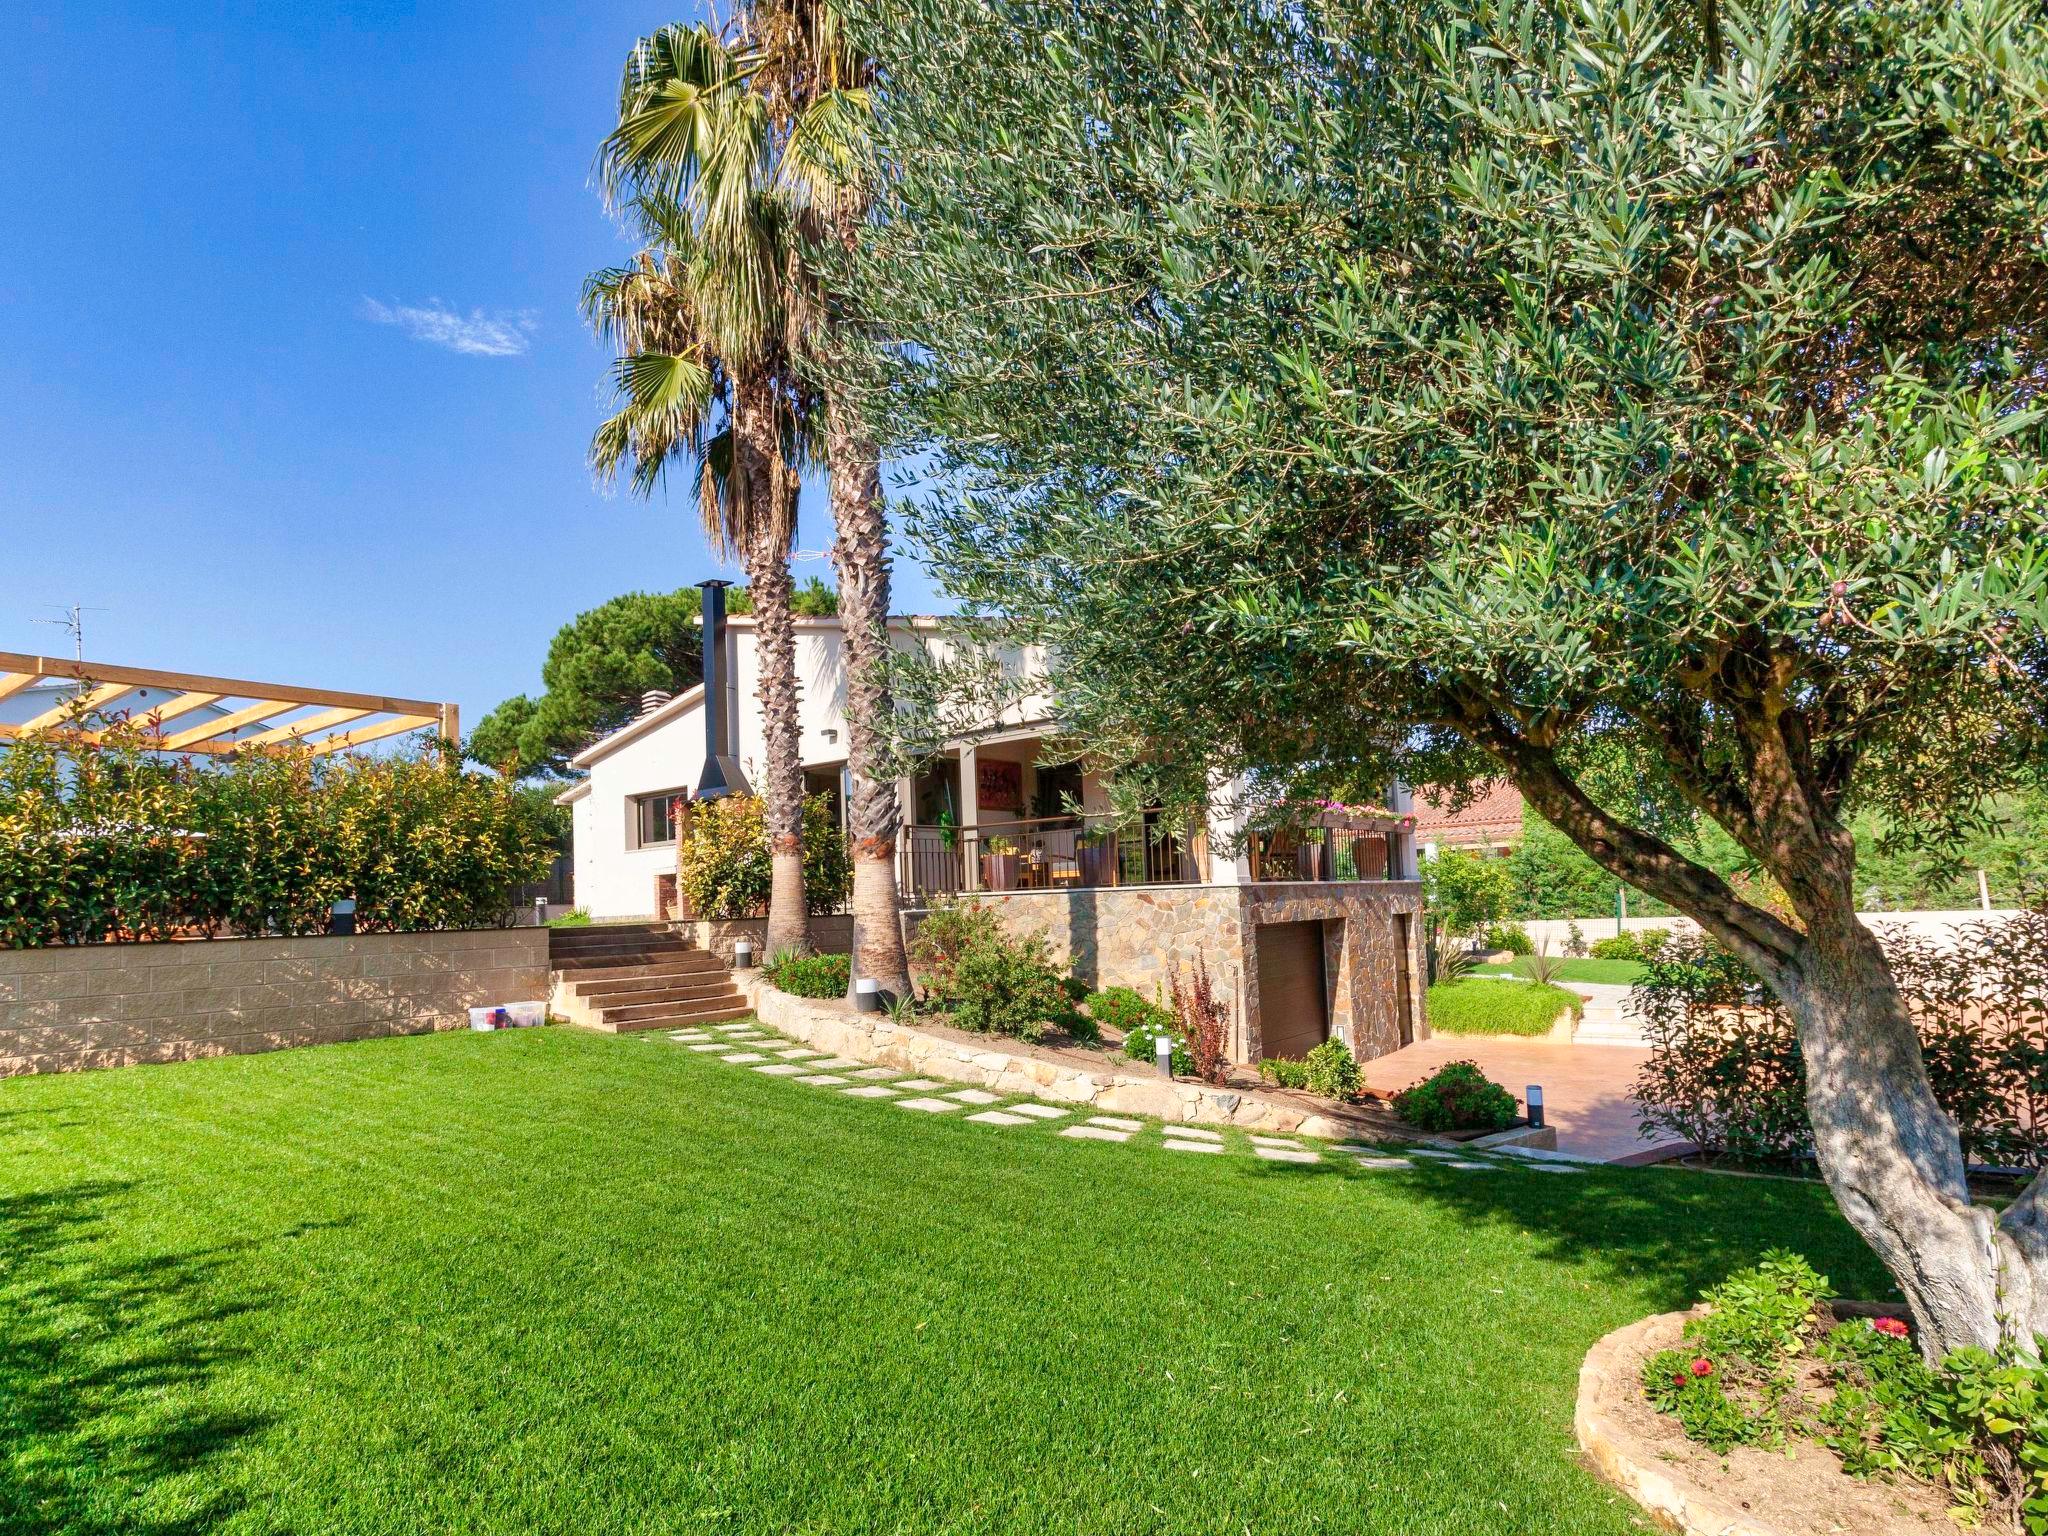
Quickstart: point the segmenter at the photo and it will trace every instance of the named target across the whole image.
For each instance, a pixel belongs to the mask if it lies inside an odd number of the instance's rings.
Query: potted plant
[[[1382,834],[1358,836],[1352,840],[1352,855],[1357,878],[1363,880],[1380,880],[1388,877],[1388,839]]]
[[[999,835],[986,839],[982,860],[982,880],[984,888],[993,891],[1008,891],[1016,889],[1020,862],[1017,843],[1010,838]]]
[[[1083,827],[1074,835],[1080,885],[1088,887],[1105,886],[1113,883],[1114,859],[1113,835],[1108,827]]]

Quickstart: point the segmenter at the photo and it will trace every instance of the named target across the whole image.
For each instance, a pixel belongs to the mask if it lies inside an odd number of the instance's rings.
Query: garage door
[[[1313,921],[1261,925],[1255,929],[1262,1044],[1264,1056],[1298,1058],[1328,1037],[1324,976],[1322,923]]]

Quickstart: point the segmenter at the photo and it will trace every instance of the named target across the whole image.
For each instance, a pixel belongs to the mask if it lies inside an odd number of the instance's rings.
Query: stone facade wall
[[[721,920],[693,919],[684,924],[685,931],[693,931],[697,947],[716,954],[729,964],[732,960],[735,941],[743,936],[751,939],[757,964],[766,959],[767,918],[761,917]],[[809,938],[814,950],[821,953],[852,953],[853,921],[850,913],[812,915],[808,921]]]
[[[545,1000],[549,996],[548,929],[528,928],[477,931],[63,947],[0,951],[0,1076],[161,1062],[465,1027],[469,1006]]]
[[[1038,934],[1047,940],[1055,960],[1092,987],[1123,985],[1162,1000],[1174,971],[1202,958],[1231,1015],[1229,1050],[1234,1061],[1255,1062],[1262,1053],[1254,928],[1268,922],[1320,921],[1324,924],[1331,1032],[1361,1059],[1387,1054],[1402,1044],[1398,1013],[1397,916],[1407,915],[1410,1039],[1426,1038],[1421,886],[1417,881],[1135,887],[984,894],[982,899],[1015,935]],[[910,913],[905,924],[913,935],[922,913]]]

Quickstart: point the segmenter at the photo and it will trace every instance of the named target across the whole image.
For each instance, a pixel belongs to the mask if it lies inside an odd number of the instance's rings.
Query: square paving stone
[[[1381,1156],[1354,1156],[1351,1160],[1355,1165],[1363,1168],[1380,1169],[1411,1168],[1415,1165],[1408,1158]]]
[[[1291,1149],[1280,1147],[1255,1146],[1253,1150],[1256,1156],[1262,1159],[1297,1164],[1313,1164],[1320,1161],[1318,1153],[1300,1148]]]
[[[1582,1167],[1533,1161],[1518,1165],[1528,1167],[1529,1170],[1552,1174],[1577,1175],[1585,1171]]]
[[[1091,1124],[1083,1124],[1063,1129],[1059,1134],[1066,1138],[1099,1140],[1115,1142],[1129,1141],[1131,1133]]]
[[[896,1069],[878,1066],[873,1066],[849,1074],[856,1078],[868,1080],[887,1079],[897,1076]]]
[[[857,1060],[841,1057],[833,1057],[822,1060],[813,1060],[810,1064],[814,1069],[824,1071],[840,1071],[857,1067],[862,1064]]]
[[[896,1085],[902,1089],[916,1091],[927,1091],[948,1086],[943,1081],[926,1078],[917,1077],[903,1080]]]
[[[801,1065],[793,1063],[773,1063],[767,1065],[755,1066],[752,1070],[767,1075],[786,1076],[801,1073],[804,1069]]]
[[[679,1041],[695,1041],[706,1040],[712,1038],[703,1030],[685,1030],[683,1031],[670,1031],[670,1038]]]
[[[845,1077],[829,1074],[812,1074],[797,1077],[796,1081],[805,1085],[822,1086],[844,1086],[848,1081]]]
[[[1034,1123],[1027,1117],[999,1110],[987,1110],[964,1117],[971,1122],[1010,1127],[1028,1125]]]
[[[896,1097],[896,1091],[892,1088],[871,1084],[840,1090],[848,1096],[889,1099]]]
[[[1011,1112],[1043,1120],[1065,1117],[1070,1111],[1038,1103],[1021,1103],[1011,1106]]]
[[[731,1049],[731,1043],[722,1041],[710,1041],[690,1044],[688,1048],[693,1051],[699,1052],[716,1051],[725,1051]]]
[[[1000,1102],[1002,1096],[989,1093],[983,1090],[970,1088],[951,1093],[945,1096],[963,1103],[974,1105],[988,1105]]]
[[[929,1113],[943,1113],[955,1111],[961,1108],[960,1104],[945,1099],[926,1097],[916,1097],[897,1100],[897,1107]]]
[[[1188,1140],[1169,1138],[1163,1144],[1167,1150],[1217,1154],[1222,1154],[1224,1147],[1220,1141]]]
[[[1446,1161],[1442,1166],[1448,1168],[1462,1170],[1486,1170],[1495,1169],[1500,1165],[1484,1162],[1458,1160]]]
[[[1143,1122],[1132,1119],[1109,1116],[1093,1116],[1086,1123],[1091,1126],[1101,1127],[1126,1132],[1135,1132],[1144,1129]]]
[[[1458,1154],[1441,1150],[1417,1147],[1408,1149],[1406,1155],[1428,1159],[1443,1160],[1453,1160],[1457,1158]]]
[[[1198,1127],[1171,1123],[1164,1127],[1164,1133],[1167,1137],[1186,1140],[1211,1141],[1222,1144],[1223,1138],[1220,1132]]]
[[[794,1047],[774,1053],[786,1060],[801,1060],[824,1057],[829,1054],[811,1049],[807,1047]]]
[[[720,1058],[728,1063],[739,1064],[745,1064],[759,1062],[766,1059],[763,1053],[743,1051],[726,1055]]]
[[[1272,1137],[1254,1134],[1249,1138],[1255,1147],[1301,1150],[1301,1143],[1293,1139]]]

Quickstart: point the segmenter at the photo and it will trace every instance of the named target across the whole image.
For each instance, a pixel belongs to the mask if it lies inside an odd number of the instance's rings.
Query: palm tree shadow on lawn
[[[1840,1216],[1824,1185],[1810,1181],[1740,1177],[1685,1169],[1592,1167],[1571,1176],[1506,1166],[1486,1171],[1454,1169],[1418,1161],[1415,1170],[1351,1169],[1329,1161],[1312,1165],[1260,1163],[1248,1177],[1281,1180],[1402,1181],[1405,1194],[1450,1210],[1466,1228],[1534,1236],[1539,1256],[1619,1284],[1651,1285],[1659,1311],[1689,1307],[1702,1291],[1775,1248],[1790,1248],[1808,1257],[1847,1298],[1886,1299],[1896,1290],[1874,1255]]]
[[[238,1491],[198,1475],[244,1439],[262,1432],[275,1417],[209,1402],[219,1380],[251,1351],[225,1342],[236,1320],[265,1307],[260,1293],[235,1294],[228,1280],[242,1252],[298,1234],[304,1228],[193,1252],[144,1255],[107,1250],[132,1183],[92,1181],[0,1198],[0,1536],[59,1531],[128,1536],[189,1536],[218,1527],[246,1503]]]

